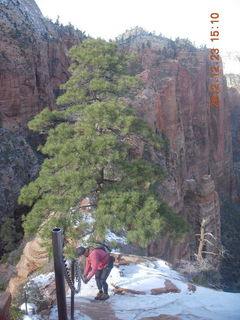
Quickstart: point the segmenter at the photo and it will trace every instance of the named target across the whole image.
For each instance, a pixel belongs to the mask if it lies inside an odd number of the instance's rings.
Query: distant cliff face
[[[45,107],[54,108],[55,104],[55,99],[59,92],[59,85],[67,80],[69,75],[67,70],[69,65],[69,60],[66,55],[67,50],[73,45],[78,45],[82,42],[84,35],[70,26],[63,27],[46,20],[42,15],[34,0],[0,0],[0,126],[5,128],[16,129],[20,127],[26,127],[27,122]]]
[[[150,254],[161,254],[169,260],[185,257],[189,259],[197,250],[198,242],[195,234],[199,233],[202,219],[208,217],[209,225],[205,228],[220,241],[220,215],[218,193],[222,199],[230,198],[232,194],[232,149],[230,111],[225,80],[222,73],[219,78],[221,89],[220,98],[222,103],[219,109],[210,108],[209,103],[208,85],[209,79],[209,51],[196,49],[187,41],[181,40],[172,41],[168,39],[154,36],[137,30],[137,34],[131,33],[122,37],[118,40],[126,51],[137,51],[140,57],[139,62],[142,68],[140,76],[144,82],[144,88],[139,94],[134,103],[139,115],[147,120],[151,126],[166,142],[165,156],[169,177],[160,191],[163,197],[180,213],[190,221],[193,227],[193,231],[187,242],[174,246],[170,238],[161,240],[150,247]],[[209,194],[198,194],[202,184],[208,189],[207,183],[211,186]],[[196,185],[194,191],[188,182],[193,180]],[[209,182],[204,181],[206,175],[210,178]]]
[[[232,147],[233,161],[233,169],[234,185],[236,193],[236,201],[233,203],[226,203],[222,208],[222,243],[228,253],[221,266],[224,281],[223,286],[229,291],[240,291],[240,284],[239,280],[240,276],[240,254],[239,250],[240,234],[240,209],[239,205],[240,189],[240,52],[235,52],[229,53],[223,58],[226,64],[225,67],[228,90],[229,104],[231,112]]]
[[[209,80],[209,50],[198,50],[182,39],[175,42],[153,36],[139,36],[131,40],[130,49],[137,49],[140,55],[143,69],[142,77],[146,86],[136,101],[138,113],[147,120],[154,130],[163,136],[168,142],[169,151],[167,161],[167,165],[181,190],[185,179],[199,179],[205,174],[211,174],[214,178],[217,190],[224,196],[229,194],[231,190],[232,146],[231,133],[230,110],[225,79],[221,73],[220,80],[221,91],[220,96],[222,103],[221,109],[209,108],[208,84]]]
[[[239,132],[240,126],[240,52],[227,53],[224,57],[225,61],[225,69],[228,88],[229,103],[231,111],[232,136],[233,140],[233,156],[234,170],[237,187],[238,194],[240,194],[240,152],[239,154],[240,136]],[[230,67],[227,66],[230,65]]]
[[[12,223],[15,223],[15,229],[19,231],[19,229],[21,222],[21,216],[26,208],[17,205],[17,198],[21,188],[28,183],[37,177],[40,168],[39,159],[26,140],[18,131],[10,131],[6,129],[0,128],[0,257],[4,251],[4,247],[8,244],[2,238],[6,239],[6,235],[10,238],[12,234],[7,234],[11,230],[6,230],[6,226],[3,224],[8,218],[12,218]],[[14,232],[14,225],[10,225],[12,232]]]
[[[21,219],[19,215],[23,213],[23,208],[18,206],[17,200],[21,187],[36,178],[40,167],[38,158],[25,138],[27,122],[44,108],[55,108],[55,97],[59,95],[59,84],[66,82],[69,76],[68,70],[69,60],[66,54],[68,49],[73,45],[80,45],[85,36],[71,26],[64,27],[47,20],[42,15],[34,0],[0,0],[0,128],[0,182],[0,225],[5,217],[12,217],[20,223]],[[28,138],[34,143],[34,137],[28,134]],[[2,244],[1,242],[0,255],[2,252]]]
[[[240,94],[240,75],[236,84],[236,87],[232,87],[228,89],[229,100],[231,111],[232,134],[233,144],[233,158],[234,170],[236,174],[236,178],[237,188],[238,195],[240,195],[240,189],[239,191],[240,183],[240,151],[239,149],[240,143]],[[235,79],[237,78],[236,76]]]

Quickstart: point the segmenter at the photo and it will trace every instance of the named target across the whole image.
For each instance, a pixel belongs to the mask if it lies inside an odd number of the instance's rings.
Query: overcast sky
[[[197,45],[205,44],[209,47],[218,48],[228,50],[236,50],[240,51],[239,37],[238,33],[240,30],[240,0],[202,0],[198,1],[194,0],[35,0],[44,15],[56,21],[58,15],[60,19],[60,23],[68,24],[69,22],[92,37],[100,37],[106,39],[113,39],[126,30],[138,26],[142,27],[148,31],[155,31],[157,35],[161,33],[165,36],[174,39],[177,37],[184,38],[188,38]],[[213,31],[212,26],[217,27],[213,30],[219,30],[219,41],[210,42],[210,31]],[[213,24],[210,23],[210,14],[214,12],[219,14],[219,23]]]

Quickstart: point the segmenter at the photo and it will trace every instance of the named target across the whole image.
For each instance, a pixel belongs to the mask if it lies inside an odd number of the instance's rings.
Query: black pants
[[[106,281],[113,267],[114,260],[116,260],[111,255],[109,265],[103,269],[101,270],[97,270],[97,272],[95,274],[95,278],[97,286],[99,290],[103,290],[107,295],[108,291],[108,285]]]

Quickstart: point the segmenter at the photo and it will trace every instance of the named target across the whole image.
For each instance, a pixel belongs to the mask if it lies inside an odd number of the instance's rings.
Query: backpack
[[[113,268],[114,263],[115,259],[115,257],[110,255],[111,251],[112,251],[111,247],[105,244],[106,243],[96,242],[92,241],[90,246],[94,248],[92,249],[101,249],[105,251],[106,252],[106,256],[109,255],[109,260],[108,267]]]
[[[101,249],[105,251],[107,253],[111,253],[112,250],[111,247],[104,243],[92,241],[91,244],[93,244],[92,247],[93,245],[94,249]]]

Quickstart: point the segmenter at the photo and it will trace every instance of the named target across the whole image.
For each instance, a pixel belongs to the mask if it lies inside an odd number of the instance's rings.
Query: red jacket
[[[87,277],[87,280],[90,280],[97,270],[101,270],[108,266],[110,257],[109,253],[108,253],[102,249],[98,248],[97,249],[93,249],[90,253],[88,257],[86,257],[86,264],[84,272],[84,275],[87,275],[91,268],[91,271]]]

